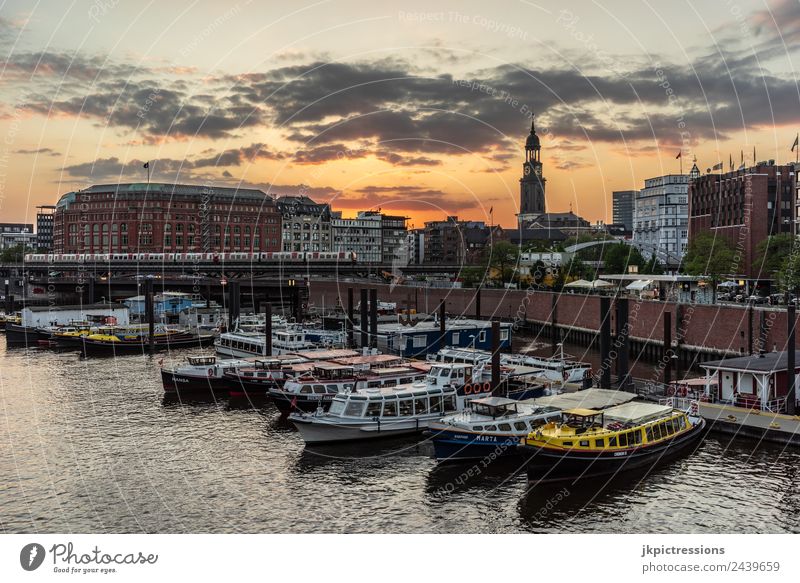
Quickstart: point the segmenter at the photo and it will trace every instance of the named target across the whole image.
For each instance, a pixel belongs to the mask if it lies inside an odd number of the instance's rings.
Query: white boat
[[[440,363],[432,366],[425,382],[381,388],[370,388],[339,394],[333,397],[330,408],[327,412],[320,409],[313,413],[294,413],[288,417],[295,424],[306,444],[314,444],[363,440],[419,433],[427,429],[430,424],[444,415],[464,409],[465,405],[475,395],[460,395],[458,389],[471,381],[472,366],[458,363]]]
[[[306,340],[302,331],[288,329],[275,331],[272,336],[272,354],[267,354],[266,338],[264,334],[259,332],[238,330],[221,334],[214,344],[216,352],[223,356],[236,358],[259,357],[266,357],[292,353],[317,348],[317,344]]]
[[[225,391],[229,382],[224,373],[255,365],[253,360],[235,359],[218,360],[215,356],[193,356],[187,358],[187,364],[175,366],[166,366],[161,368],[162,383],[166,393],[197,391]]]
[[[571,360],[563,352],[563,346],[559,354],[553,357],[501,353],[500,358],[501,366],[511,367],[520,366],[535,368],[541,371],[540,375],[549,380],[567,383],[582,383],[591,376],[591,365],[588,363]],[[470,363],[477,366],[484,365],[488,371],[488,365],[491,360],[491,352],[487,351],[468,348],[458,348],[446,347],[430,357],[430,359],[439,362],[455,362]]]

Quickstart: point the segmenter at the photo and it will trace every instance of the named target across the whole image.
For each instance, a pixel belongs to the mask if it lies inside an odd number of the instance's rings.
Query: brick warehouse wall
[[[630,333],[632,337],[662,342],[663,336],[663,315],[666,310],[672,313],[673,340],[682,332],[682,345],[703,346],[718,351],[748,352],[752,341],[752,350],[757,351],[761,345],[767,351],[784,349],[787,337],[786,309],[731,305],[709,306],[631,299],[629,306]],[[542,323],[550,322],[554,295],[557,301],[557,323],[561,325],[597,331],[600,325],[599,296],[578,294],[557,294],[541,291],[485,289],[481,291],[481,317],[486,318],[495,316],[505,320],[519,319]],[[420,312],[430,313],[436,310],[441,300],[445,300],[448,314],[475,317],[475,289],[393,287],[383,284],[370,285],[378,290],[378,300],[397,303],[402,309],[408,299],[411,307],[415,308],[415,297]],[[359,291],[364,284],[349,284],[345,282],[311,281],[310,300],[317,308],[334,306],[339,298],[346,303],[348,285],[354,289],[355,303],[359,302]],[[615,327],[613,303],[612,303],[612,331]],[[800,333],[797,333],[796,346],[800,349]]]

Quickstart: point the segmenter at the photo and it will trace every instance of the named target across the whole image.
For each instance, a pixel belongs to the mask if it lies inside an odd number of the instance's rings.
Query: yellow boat
[[[653,403],[629,402],[603,411],[579,408],[564,410],[559,421],[552,422],[529,434],[518,446],[520,454],[525,458],[528,477],[533,480],[546,480],[593,477],[656,464],[683,451],[700,437],[705,427],[704,419],[666,405]]]

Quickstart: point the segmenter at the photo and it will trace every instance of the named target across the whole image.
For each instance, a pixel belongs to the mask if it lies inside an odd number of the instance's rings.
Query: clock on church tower
[[[541,146],[539,138],[536,134],[534,121],[532,121],[530,134],[525,142],[525,161],[523,165],[523,176],[520,180],[520,214],[545,213],[545,180],[542,176],[542,166],[540,155]]]

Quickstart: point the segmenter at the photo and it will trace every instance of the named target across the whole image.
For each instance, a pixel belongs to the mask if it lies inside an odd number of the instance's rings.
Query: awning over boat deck
[[[637,280],[626,286],[626,290],[637,291],[642,291],[648,287],[653,284],[653,280]]]
[[[637,402],[631,402],[609,408],[605,412],[605,421],[616,421],[622,423],[630,423],[636,425],[667,416],[673,411],[672,407],[655,403]]]
[[[502,397],[491,396],[493,397],[488,397],[476,399],[471,400],[470,403],[484,405],[492,407],[506,406],[511,405],[516,405],[519,401]]]
[[[603,409],[629,402],[637,396],[633,393],[614,390],[595,388],[588,389],[525,400],[523,402],[539,406],[552,406],[561,409],[581,408],[592,409]]]

